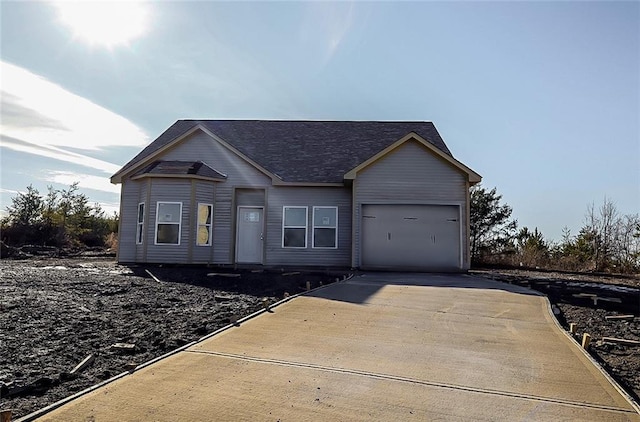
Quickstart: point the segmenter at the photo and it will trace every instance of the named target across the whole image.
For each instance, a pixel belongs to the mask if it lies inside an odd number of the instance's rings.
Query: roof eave
[[[343,187],[345,186],[344,182],[290,182],[282,180],[273,181],[273,186],[281,186],[302,187]]]
[[[166,178],[189,179],[193,179],[210,181],[219,182],[225,182],[227,178],[223,178],[209,177],[200,175],[190,174],[152,174],[146,173],[131,177],[130,181],[131,180],[136,180],[148,178]]]

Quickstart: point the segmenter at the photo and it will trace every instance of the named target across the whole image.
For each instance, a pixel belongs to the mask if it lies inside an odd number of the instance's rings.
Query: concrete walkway
[[[550,314],[546,299],[522,288],[463,275],[388,274],[378,273],[356,277],[347,283],[336,284],[295,299],[253,319],[81,397],[40,418],[44,421],[221,421],[318,421],[322,420],[511,421],[640,421],[640,416],[628,400],[557,326]]]

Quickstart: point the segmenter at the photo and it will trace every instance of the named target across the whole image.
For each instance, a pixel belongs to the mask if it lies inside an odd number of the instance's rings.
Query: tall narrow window
[[[285,206],[283,209],[283,248],[307,248],[307,207],[295,207]]]
[[[212,239],[212,216],[213,206],[210,204],[206,204],[198,203],[197,228],[197,235],[196,244],[199,246],[210,246]]]
[[[337,217],[337,207],[313,207],[313,248],[337,248],[337,228],[338,224]]]
[[[139,203],[138,210],[137,222],[136,239],[136,244],[142,244],[143,242],[144,219],[144,212],[145,204],[143,203]]]
[[[182,202],[157,202],[156,223],[156,244],[163,244],[180,245]]]

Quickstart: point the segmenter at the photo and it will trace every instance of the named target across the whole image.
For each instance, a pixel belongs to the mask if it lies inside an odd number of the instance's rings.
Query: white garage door
[[[362,249],[362,267],[367,268],[441,270],[460,269],[460,214],[458,206],[423,205],[362,205],[361,241]]]

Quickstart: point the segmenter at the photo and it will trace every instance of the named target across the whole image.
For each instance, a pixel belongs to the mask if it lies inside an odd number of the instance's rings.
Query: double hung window
[[[180,243],[181,228],[182,202],[157,202],[156,223],[156,236],[155,243],[160,244],[179,245]]]
[[[337,207],[313,207],[313,248],[337,248]]]
[[[283,237],[282,244],[284,248],[307,248],[307,207],[284,206],[283,211]]]
[[[139,203],[138,208],[137,222],[136,235],[136,244],[142,244],[143,242],[144,219],[144,215],[145,205],[144,203]]]

